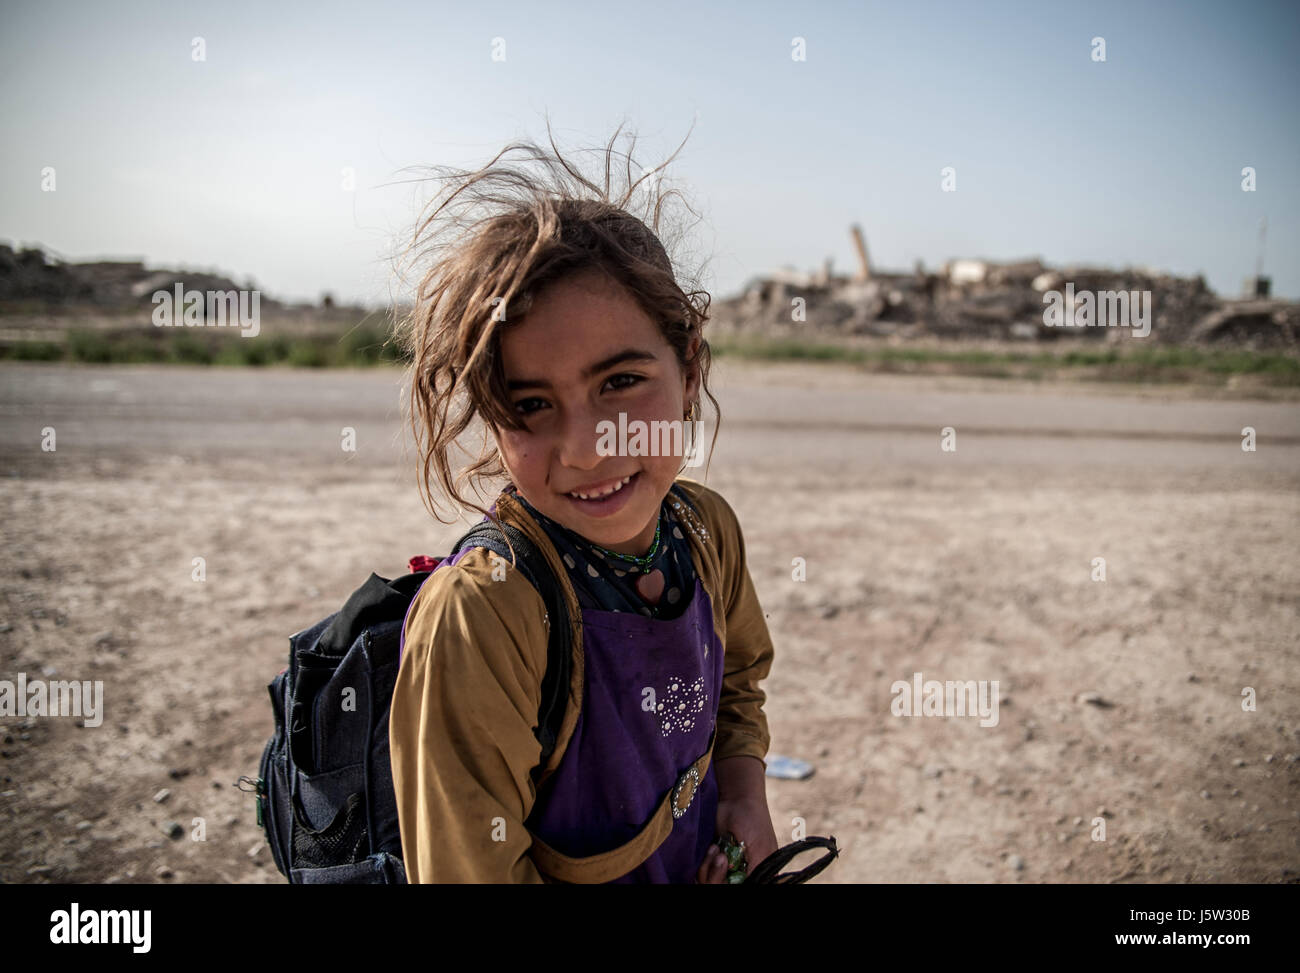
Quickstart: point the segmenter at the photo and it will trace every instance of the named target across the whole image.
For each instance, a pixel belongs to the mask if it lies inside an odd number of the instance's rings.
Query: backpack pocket
[[[364,765],[357,764],[310,776],[299,771],[291,812],[293,869],[313,868],[362,862],[371,851],[365,796]]]
[[[265,746],[259,766],[259,776],[256,781],[257,822],[262,828],[269,845],[276,868],[287,877],[286,855],[281,844],[281,828],[277,823],[284,810],[280,797],[281,791],[279,784],[281,773],[277,771],[274,760],[275,741],[274,737]]]
[[[282,700],[285,687],[285,674],[281,673],[268,687],[276,720],[276,731],[264,747],[260,761],[256,789],[258,821],[264,831],[277,869],[288,878],[290,847],[288,843],[287,823],[290,817],[289,774],[285,739],[279,728],[283,725],[283,709]]]
[[[407,884],[402,860],[383,852],[379,852],[360,862],[317,868],[293,869],[292,881],[297,884]]]

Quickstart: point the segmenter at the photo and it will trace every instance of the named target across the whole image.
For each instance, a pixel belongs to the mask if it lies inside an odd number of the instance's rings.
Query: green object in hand
[[[727,858],[728,868],[726,879],[727,884],[740,884],[744,882],[746,877],[746,868],[745,851],[743,842],[737,843],[731,833],[716,839],[719,848]]]

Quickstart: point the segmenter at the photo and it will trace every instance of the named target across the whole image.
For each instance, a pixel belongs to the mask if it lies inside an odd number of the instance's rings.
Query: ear
[[[698,397],[701,383],[701,372],[699,364],[695,357],[698,351],[701,339],[697,332],[692,337],[688,345],[687,356],[688,362],[686,366],[684,395],[687,403],[695,401]]]

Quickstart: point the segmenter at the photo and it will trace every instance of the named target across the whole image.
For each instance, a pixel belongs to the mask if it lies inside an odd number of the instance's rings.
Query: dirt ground
[[[707,479],[736,508],[778,655],[766,686],[773,750],[817,765],[806,781],[768,779],[769,806],[782,844],[801,817],[809,834],[835,835],[843,854],[816,882],[1297,882],[1300,860],[1300,406],[1195,391],[867,375],[842,366],[725,363],[715,373],[724,419]],[[0,365],[0,677],[103,680],[104,724],[80,728],[71,717],[0,718],[0,878],[2,882],[281,882],[238,776],[253,775],[272,724],[266,685],[286,663],[288,635],[336,609],[369,572],[400,574],[409,555],[443,552],[462,526],[437,524],[421,506],[403,441],[398,372]],[[893,716],[891,685],[918,672],[937,680],[998,680],[1000,709],[995,727],[968,716]],[[1257,429],[1258,451],[1240,449],[1242,426]],[[955,428],[956,452],[940,449],[942,427]],[[357,451],[340,448],[343,426],[356,430]],[[206,559],[206,581],[192,581],[193,557]],[[806,581],[792,579],[793,559],[806,559]],[[40,449],[46,427],[56,430],[56,450]],[[1092,580],[1096,557],[1106,558],[1106,580]]]

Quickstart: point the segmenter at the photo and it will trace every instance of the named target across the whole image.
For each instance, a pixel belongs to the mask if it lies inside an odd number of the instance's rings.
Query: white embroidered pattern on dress
[[[696,717],[703,713],[709,697],[704,688],[704,677],[700,676],[693,683],[687,684],[684,679],[674,678],[670,679],[664,692],[658,695],[660,700],[656,707],[656,715],[660,722],[662,736],[667,737],[676,732],[686,733],[693,729]]]

